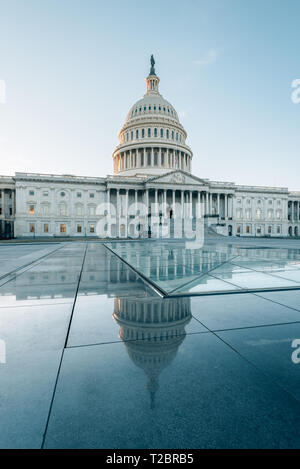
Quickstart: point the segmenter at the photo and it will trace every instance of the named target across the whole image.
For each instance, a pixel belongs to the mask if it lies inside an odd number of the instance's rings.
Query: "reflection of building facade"
[[[258,261],[269,261],[274,270],[284,269],[286,263],[294,261],[299,262],[297,250],[263,249],[251,249],[243,248],[238,250],[222,243],[217,249],[203,254],[203,249],[185,249],[174,247],[169,243],[167,247],[162,247],[155,244],[155,249],[146,261],[149,265],[149,271],[144,270],[145,276],[150,276],[154,283],[162,278],[172,281],[176,272],[176,280],[182,278],[186,284],[196,274],[205,273],[224,263],[231,256],[238,253],[239,256]],[[78,264],[72,257],[64,258],[64,262],[52,268],[46,263],[41,262],[35,267],[16,277],[1,287],[0,296],[15,297],[16,301],[47,299],[69,298],[74,296],[78,282]],[[99,267],[99,258],[97,254],[97,244],[94,252],[90,246],[85,262],[80,284],[79,295],[107,295],[108,297],[135,296],[142,283],[140,277],[115,256],[109,256],[102,261],[103,265]],[[148,306],[143,313],[148,318],[151,310],[155,320],[157,314],[160,321],[170,317],[165,315],[167,310],[163,313],[156,309],[158,305]],[[177,265],[165,262],[167,255],[169,259],[176,259]],[[141,296],[141,304],[147,304],[147,296]],[[134,264],[133,259],[127,256],[128,262]],[[132,250],[129,245],[128,252],[132,255]],[[230,278],[230,270],[225,273]],[[134,314],[128,306],[127,311]],[[150,297],[149,303],[156,297]],[[172,310],[169,314],[178,314]],[[153,263],[154,254],[157,262]],[[141,253],[135,254],[138,258]],[[138,270],[138,262],[135,266]],[[139,316],[138,321],[143,320]],[[99,249],[103,244],[99,244]]]
[[[155,404],[155,396],[159,388],[159,377],[163,370],[170,365],[175,358],[178,350],[186,335],[185,328],[191,319],[190,298],[166,299],[162,300],[161,298],[140,301],[136,299],[121,299],[115,299],[114,314],[114,318],[120,326],[119,336],[124,342],[129,356],[136,366],[142,369],[145,373],[147,377],[147,388],[150,394],[151,400],[151,407],[153,408]]]
[[[8,177],[0,176],[0,239],[10,238],[14,236],[14,229],[15,207],[15,183],[13,178]]]
[[[125,237],[129,236],[148,237],[151,231],[152,219],[157,216],[161,223],[175,216],[197,219],[205,218],[208,224],[214,226],[217,232],[227,235],[252,236],[298,236],[300,227],[300,192],[289,192],[287,188],[240,186],[233,183],[217,182],[197,177],[191,174],[193,153],[186,143],[187,134],[179,120],[176,110],[159,92],[159,80],[153,65],[146,80],[147,88],[144,97],[135,103],[130,110],[119,134],[119,144],[113,153],[113,165],[114,175],[103,178],[17,173],[13,179],[16,192],[16,207],[15,232],[17,237],[28,236],[95,236],[97,222],[103,218],[105,211],[97,213],[97,207],[101,204],[107,204],[107,214],[110,218],[107,237]],[[155,237],[160,235],[158,231],[150,235]],[[139,204],[143,204],[145,210],[140,209]],[[178,208],[175,212],[175,203]]]

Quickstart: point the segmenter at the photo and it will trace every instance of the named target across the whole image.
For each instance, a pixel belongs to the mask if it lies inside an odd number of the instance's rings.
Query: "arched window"
[[[139,131],[137,128],[136,133],[136,139],[140,138],[139,137]]]
[[[146,137],[145,136],[145,129],[142,129],[142,138]]]
[[[154,128],[154,137],[157,137],[158,133],[157,135],[157,128]]]
[[[172,131],[172,140],[174,140],[174,131]]]
[[[166,138],[169,139],[169,129],[167,129],[166,132]]]
[[[160,132],[160,137],[163,138],[164,131],[161,127]]]
[[[59,215],[64,216],[68,215],[67,214],[67,207],[65,203],[61,203],[59,206]]]
[[[257,209],[256,212],[256,217],[257,219],[261,219],[262,217],[262,210],[261,209]]]
[[[151,137],[151,128],[148,128],[148,137]]]

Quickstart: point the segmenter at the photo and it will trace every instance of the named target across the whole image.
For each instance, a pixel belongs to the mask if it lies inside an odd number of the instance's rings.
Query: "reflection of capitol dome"
[[[114,173],[122,175],[131,176],[138,174],[152,175],[165,173],[179,168],[190,173],[191,167],[192,152],[185,142],[187,135],[185,130],[179,121],[178,114],[172,105],[166,100],[162,96],[159,92],[159,85],[160,79],[155,73],[153,56],[151,59],[152,64],[149,76],[146,79],[147,87],[146,94],[132,106],[128,114],[124,125],[118,135],[120,143],[113,154],[114,166]]]
[[[163,369],[170,365],[177,353],[178,349],[185,337],[185,327],[191,319],[190,304],[190,298],[168,299],[155,299],[151,298],[148,302],[143,299],[142,301],[123,298],[115,300],[114,317],[120,326],[120,337],[125,343],[127,350],[129,356],[136,366],[143,369],[147,377],[147,389],[149,390],[151,398],[151,408],[154,408],[154,404],[155,394],[159,387],[159,376]]]

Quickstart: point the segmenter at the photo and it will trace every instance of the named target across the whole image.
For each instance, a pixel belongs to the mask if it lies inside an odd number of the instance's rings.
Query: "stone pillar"
[[[120,236],[120,211],[121,213],[120,206],[120,189],[117,189],[117,199],[116,216],[116,227],[118,231],[117,230],[118,236],[119,238]]]
[[[15,203],[15,192],[16,191],[12,190],[12,200],[11,198],[12,202],[12,216],[14,217],[16,212]]]
[[[125,216],[127,220],[128,214],[128,203],[129,191],[130,190],[126,189],[125,207]]]
[[[191,191],[189,191],[189,213],[191,219],[193,216],[193,192]]]
[[[213,195],[214,194],[210,193],[209,202],[209,212],[211,216],[212,214],[212,205]]]
[[[218,192],[217,197],[217,211],[219,217],[220,215],[220,195]]]
[[[155,212],[153,213],[158,214],[158,191],[159,190],[155,189]]]
[[[202,217],[201,208],[201,193],[202,192],[198,191],[197,210],[197,218],[201,218]]]
[[[167,191],[168,190],[164,189],[164,207],[163,211],[164,213],[164,217],[168,216],[167,215]]]
[[[175,198],[176,192],[174,189],[172,192],[172,197],[173,213],[173,219],[175,215]]]
[[[109,216],[111,212],[110,207],[110,190],[108,187],[107,192],[107,202],[108,206],[107,209]]]
[[[224,194],[224,202],[225,206],[224,204],[225,212],[225,219],[229,218],[228,217],[228,198],[227,194]]]
[[[205,206],[205,210],[206,216],[209,212],[209,194],[210,193],[206,192],[206,199]]]
[[[4,189],[2,189],[1,194],[2,210],[2,216],[4,220],[5,217],[5,193]]]
[[[138,198],[138,190],[135,190],[135,217],[137,216],[137,212]]]
[[[181,190],[181,216],[183,219],[184,215],[184,192],[185,191]]]

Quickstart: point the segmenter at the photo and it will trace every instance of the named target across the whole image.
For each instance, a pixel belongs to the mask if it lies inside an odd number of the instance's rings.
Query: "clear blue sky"
[[[194,152],[193,173],[199,177],[249,184],[286,186],[300,191],[300,106],[291,102],[291,82],[300,77],[300,0],[294,0],[138,0],[0,0],[0,79],[6,82],[6,104],[0,102],[0,174],[13,174],[18,171],[104,176],[112,173],[112,153],[118,141],[117,134],[131,105],[145,93],[145,78],[149,70],[149,57],[153,53],[156,59],[156,70],[161,79],[160,92],[175,106],[188,133],[188,143]]]

